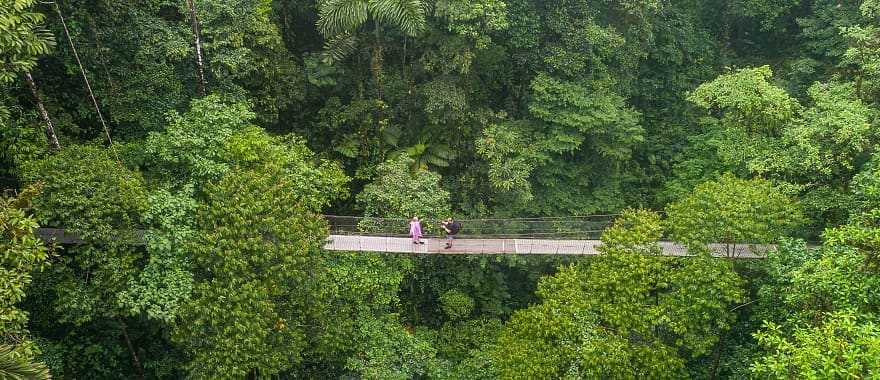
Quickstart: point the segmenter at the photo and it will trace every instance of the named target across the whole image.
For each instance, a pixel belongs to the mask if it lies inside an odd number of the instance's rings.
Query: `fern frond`
[[[425,160],[432,165],[439,167],[448,167],[450,163],[447,159],[431,154],[425,156]]]
[[[406,34],[410,36],[416,36],[425,28],[427,7],[424,1],[420,0],[369,0],[369,11],[374,18],[379,21],[395,25]]]
[[[319,3],[319,19],[317,23],[317,28],[325,37],[329,37],[352,32],[366,22],[369,15],[367,1],[363,0],[324,0]]]
[[[395,125],[391,125],[386,127],[382,131],[382,137],[385,144],[393,146],[397,146],[399,142],[400,137],[402,133],[401,129]]]
[[[456,153],[449,145],[443,144],[431,144],[431,154],[436,156],[445,160],[451,160],[456,157]]]

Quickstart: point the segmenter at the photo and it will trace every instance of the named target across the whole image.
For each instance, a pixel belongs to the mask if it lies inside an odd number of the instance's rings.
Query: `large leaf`
[[[11,347],[3,345],[0,348],[0,379],[7,380],[47,380],[52,378],[47,367],[42,363],[32,361],[15,354]]]
[[[368,14],[367,2],[360,0],[327,0],[319,3],[319,19],[317,23],[318,30],[325,36],[335,36],[342,33],[351,32],[355,30],[367,20]]]
[[[402,31],[410,36],[414,36],[418,34],[425,28],[426,24],[425,13],[426,15],[426,6],[424,2],[420,0],[373,0],[369,2],[369,8],[370,12],[378,21],[388,23],[397,26]]]
[[[325,62],[330,63],[343,60],[355,50],[357,43],[357,39],[352,33],[341,33],[343,34],[336,35],[330,38],[326,41],[324,46]]]

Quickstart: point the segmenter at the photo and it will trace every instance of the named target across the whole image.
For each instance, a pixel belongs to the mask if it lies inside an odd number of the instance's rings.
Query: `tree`
[[[639,122],[639,114],[627,105],[624,98],[618,95],[608,83],[597,81],[574,82],[557,79],[541,72],[531,81],[532,99],[529,104],[529,110],[535,121],[500,123],[484,130],[477,142],[477,152],[489,161],[489,182],[497,188],[517,195],[524,207],[540,214],[584,214],[614,209],[623,206],[605,203],[580,205],[584,199],[605,198],[608,192],[614,192],[626,175],[622,165],[631,157],[634,146],[644,139]],[[591,156],[596,162],[584,162],[581,158]],[[532,190],[535,183],[541,186],[533,192]]]
[[[492,356],[500,378],[533,377],[634,377],[671,378],[685,376],[685,361],[708,355],[733,320],[728,305],[742,300],[741,282],[729,263],[703,254],[691,259],[661,257],[657,242],[663,230],[659,215],[645,211],[627,211],[603,236],[603,253],[592,262],[576,264],[561,269],[558,274],[541,279],[537,294],[543,299],[540,303],[515,312],[502,331]]]
[[[755,362],[751,368],[753,374],[760,377],[820,379],[842,379],[856,377],[870,378],[880,374],[880,328],[869,318],[848,310],[829,315],[821,326],[813,327],[796,327],[791,337],[784,333],[778,325],[771,323],[766,324],[766,331],[756,334],[758,341],[769,353]]]
[[[4,0],[0,5],[0,30],[3,30],[3,35],[0,39],[0,84],[14,81],[20,74],[24,74],[27,84],[35,100],[41,115],[46,124],[45,131],[50,149],[59,149],[60,147],[53,123],[45,107],[31,72],[37,63],[37,58],[50,52],[55,43],[51,33],[42,26],[45,16],[41,13],[32,11],[36,0]]]
[[[143,377],[143,366],[134,343],[130,340],[126,318],[130,313],[120,301],[120,297],[140,270],[139,263],[144,254],[133,245],[137,240],[135,225],[146,206],[147,193],[142,176],[114,160],[107,149],[88,145],[73,145],[40,161],[30,163],[24,168],[22,176],[25,183],[43,183],[43,191],[33,202],[36,216],[42,225],[62,228],[82,239],[82,244],[67,247],[47,272],[39,276],[38,294],[46,300],[38,303],[43,317],[51,321],[52,326],[62,327],[53,331],[62,339],[97,325],[103,325],[108,335],[125,342],[125,346],[131,358],[133,375]]]
[[[193,38],[196,57],[196,75],[199,86],[199,92],[201,96],[205,96],[207,93],[207,84],[204,73],[204,61],[202,49],[201,36],[199,30],[199,23],[196,10],[195,5],[193,0],[187,0],[187,6],[188,8]]]
[[[823,237],[830,246],[854,249],[862,255],[867,268],[876,273],[880,272],[880,228],[877,228],[877,222],[880,217],[880,164],[880,156],[875,154],[869,162],[865,164],[863,170],[854,177],[851,186],[851,191],[854,199],[852,211],[848,223],[826,230]]]
[[[390,1],[374,0],[359,0],[350,2],[339,0],[323,0],[319,2],[319,18],[317,24],[318,29],[327,41],[325,47],[329,58],[333,60],[341,60],[356,47],[356,34],[368,20],[372,20],[376,39],[373,49],[373,71],[380,70],[376,65],[381,65],[382,57],[382,47],[380,39],[381,27],[386,24],[396,27],[409,36],[416,36],[425,26],[425,21],[427,4],[420,0],[394,0]]]
[[[833,237],[837,233],[829,231],[829,240],[821,247],[808,248],[803,241],[784,241],[775,252],[770,253],[764,266],[767,271],[767,279],[761,282],[757,294],[757,303],[751,317],[758,323],[768,322],[776,324],[789,333],[794,326],[816,327],[834,313],[846,312],[861,316],[874,314],[880,307],[880,299],[874,296],[880,289],[880,278],[865,264],[866,258],[864,254],[853,247],[838,243]]]
[[[224,162],[219,158],[223,145],[232,134],[245,128],[256,116],[245,103],[226,100],[216,94],[205,98],[192,100],[189,111],[181,115],[172,110],[167,116],[167,125],[163,132],[153,132],[149,134],[143,146],[147,162],[157,164],[158,168],[152,169],[165,180],[183,183],[190,181],[202,183],[217,179],[229,170],[229,164]]]
[[[37,58],[50,52],[55,43],[52,35],[43,25],[46,16],[33,10],[36,0],[4,0],[0,14],[0,27],[5,32],[0,42],[2,49],[0,69],[0,82],[11,82],[17,79],[18,75],[31,72],[37,64]]]
[[[790,183],[800,193],[804,210],[819,221],[819,228],[841,222],[849,211],[847,185],[866,157],[870,146],[876,138],[870,127],[876,113],[857,96],[853,84],[836,82],[816,83],[810,86],[806,92],[808,102],[800,103],[771,81],[772,71],[765,66],[753,69],[744,69],[720,76],[714,80],[700,86],[689,95],[688,99],[709,111],[713,115],[702,122],[707,131],[693,140],[697,142],[688,153],[689,157],[678,164],[680,169],[701,168],[704,173],[691,173],[681,170],[680,174],[699,177],[712,169],[716,172],[731,171],[743,176],[756,175]],[[677,186],[681,182],[694,183],[688,179],[671,182]]]
[[[311,299],[317,292],[314,274],[323,242],[328,233],[326,222],[317,212],[345,193],[343,189],[347,180],[338,165],[317,159],[295,136],[274,137],[255,127],[248,127],[228,136],[213,158],[229,169],[219,171],[217,180],[203,183],[203,198],[199,205],[191,238],[184,244],[186,256],[192,258],[194,279],[191,296],[179,309],[173,330],[174,339],[189,355],[188,371],[195,377],[270,375],[290,369],[302,360],[306,346],[308,317],[313,311]]]
[[[728,255],[735,255],[737,244],[763,244],[775,242],[793,232],[803,221],[797,203],[792,201],[787,195],[766,180],[743,180],[726,173],[719,180],[706,182],[696,188],[691,194],[667,207],[668,218],[667,223],[671,237],[677,241],[688,244],[722,243],[727,245]]]
[[[272,376],[301,362],[306,341],[304,312],[309,298],[309,262],[318,255],[327,232],[326,223],[298,196],[296,180],[304,180],[278,170],[239,169],[231,171],[209,187],[206,202],[200,206],[194,237],[186,246],[193,260],[195,280],[191,299],[183,305],[174,329],[174,339],[191,357],[187,367],[191,376],[202,378],[225,377]]]
[[[854,25],[842,29],[843,34],[851,44],[842,57],[842,63],[848,66],[854,67],[856,82],[855,90],[858,97],[864,99],[876,100],[878,95],[878,88],[877,79],[880,74],[880,65],[876,64],[880,56],[880,44],[876,41],[880,31],[877,20],[880,15],[880,7],[876,1],[872,0],[862,1],[859,9],[865,21],[865,25]]]
[[[365,338],[359,353],[349,358],[346,367],[366,379],[392,379],[399,380],[410,379],[427,373],[427,369],[436,352],[429,342],[401,328],[394,318],[377,318],[359,326],[361,333]]]
[[[811,104],[783,130],[778,144],[772,144],[775,151],[759,157],[754,157],[749,163],[750,170],[760,174],[771,173],[793,182],[824,184],[837,184],[845,181],[852,177],[857,165],[875,138],[870,131],[871,122],[876,112],[858,99],[851,84],[827,83],[816,83],[807,90]]]
[[[413,173],[409,170],[413,162],[411,158],[402,155],[396,158],[386,161],[377,167],[375,180],[364,187],[363,191],[357,195],[357,201],[363,208],[365,217],[392,218],[400,218],[407,219],[416,216],[424,220],[423,227],[427,231],[434,231],[439,220],[450,216],[449,193],[440,186],[441,177],[436,173],[426,170],[419,170]],[[383,226],[387,228],[406,228],[403,224],[399,226]],[[368,218],[365,222],[372,223]]]
[[[40,192],[40,186],[27,187],[18,197],[0,197],[0,265],[0,276],[3,280],[0,286],[0,315],[4,316],[0,324],[0,360],[6,364],[0,364],[0,377],[4,377],[4,370],[14,378],[13,363],[17,361],[28,362],[41,352],[28,335],[27,327],[28,313],[16,305],[24,299],[27,288],[32,280],[32,272],[46,268],[51,250],[34,233],[38,225],[36,219],[24,211],[29,207],[32,198]],[[31,364],[18,364],[19,369],[32,368],[34,378],[40,378],[38,368]],[[48,378],[48,371],[43,370],[42,378]]]
[[[216,93],[234,96],[239,100],[246,100],[256,112],[257,119],[267,125],[277,122],[279,115],[285,111],[303,97],[305,79],[302,68],[292,60],[272,14],[272,2],[240,0],[233,1],[199,0],[198,5],[198,33],[203,40],[206,65],[212,79],[211,90]]]
[[[27,183],[43,182],[43,192],[33,200],[36,216],[43,225],[63,228],[79,237],[85,244],[68,248],[53,265],[52,275],[60,278],[55,290],[60,301],[56,305],[60,320],[77,324],[83,323],[100,316],[116,317],[123,314],[117,304],[117,296],[127,285],[130,278],[138,271],[137,262],[143,255],[130,244],[136,240],[134,227],[146,205],[146,189],[141,175],[122,166],[111,158],[107,149],[90,146],[71,146],[57,154],[29,165],[24,174]]]
[[[42,121],[32,113],[27,113],[20,107],[13,106],[9,113],[4,114],[2,106],[0,106],[0,125],[4,126],[0,131],[0,153],[0,173],[0,177],[7,177],[6,184],[0,184],[0,186],[9,186],[8,181],[20,171],[25,162],[38,160],[52,152],[46,148],[46,138],[42,129],[39,125]]]
[[[409,337],[386,340],[383,333],[401,338],[408,334],[396,313],[400,303],[398,292],[405,276],[412,268],[409,262],[390,260],[382,254],[373,254],[362,252],[325,252],[320,261],[315,261],[313,275],[314,290],[309,301],[310,338],[309,351],[304,357],[308,361],[294,371],[298,375],[309,378],[342,376],[368,367],[378,370],[382,363],[370,362],[364,359],[368,351],[375,350],[389,352],[415,350],[410,344],[423,345],[422,340]],[[390,366],[397,366],[399,362],[409,361],[410,357],[386,358],[382,361]]]
[[[713,112],[717,115],[722,115],[721,119],[726,127],[740,129],[748,133],[777,134],[785,125],[800,109],[800,105],[782,89],[772,85],[768,80],[774,75],[768,65],[756,68],[748,69],[742,69],[732,73],[722,75],[710,82],[702,85],[689,94],[688,99],[696,104]]]
[[[498,0],[465,1],[459,0],[443,0],[435,3],[435,15],[446,17],[448,24],[448,30],[474,41],[474,46],[478,49],[487,49],[492,42],[490,33],[505,30],[508,26],[506,1]]]
[[[180,308],[191,296],[193,284],[192,261],[184,245],[193,239],[194,225],[192,219],[196,213],[197,205],[193,185],[187,184],[178,193],[167,186],[153,191],[147,198],[148,205],[142,216],[142,220],[148,228],[143,234],[148,258],[141,271],[130,279],[127,288],[119,293],[119,303],[132,315],[146,314],[147,318],[168,323],[172,322],[177,318]]]

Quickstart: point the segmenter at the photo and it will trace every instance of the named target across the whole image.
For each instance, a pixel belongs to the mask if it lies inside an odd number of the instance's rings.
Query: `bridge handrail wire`
[[[600,237],[602,232],[612,223],[614,214],[562,217],[514,218],[505,219],[499,218],[484,218],[458,219],[464,226],[459,236],[473,238],[500,238],[529,237],[562,238],[566,237],[595,239]],[[408,236],[410,218],[388,218],[380,217],[324,215],[333,234],[361,234],[373,236]],[[422,221],[423,237],[435,237],[443,235],[440,226],[440,220],[427,219]]]
[[[599,218],[607,218],[619,216],[623,214],[592,214],[590,215],[585,215],[542,217],[521,217],[499,218],[456,218],[456,220],[462,222],[485,221],[528,221],[555,220]],[[329,219],[334,218],[368,219],[379,220],[409,221],[412,218],[386,217],[360,216],[348,216],[340,215],[324,214],[323,216]]]

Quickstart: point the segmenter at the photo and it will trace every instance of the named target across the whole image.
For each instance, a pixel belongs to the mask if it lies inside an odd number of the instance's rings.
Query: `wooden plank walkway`
[[[445,240],[439,239],[423,239],[424,245],[412,244],[411,238],[350,235],[330,235],[324,249],[334,251],[384,252],[397,253],[422,254],[499,254],[530,255],[596,255],[601,253],[597,248],[602,244],[600,240],[557,240],[535,239],[456,239],[452,248],[444,250]],[[750,247],[745,245],[728,246],[724,244],[711,244],[710,248],[716,257],[744,258],[756,259],[765,257],[764,253],[772,247],[764,245]],[[659,243],[665,256],[689,256],[687,248],[679,244],[664,241]]]

